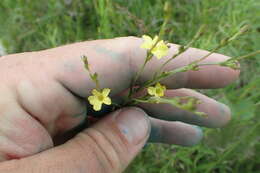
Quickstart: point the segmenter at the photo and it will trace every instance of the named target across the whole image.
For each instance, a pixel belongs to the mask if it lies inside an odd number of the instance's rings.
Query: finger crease
[[[109,138],[100,131],[94,128],[90,128],[94,131],[100,135],[103,140],[108,142],[113,150],[112,152],[114,152],[116,157],[116,162],[111,159],[111,158],[107,153],[102,145],[100,145],[95,136],[91,133],[89,132],[91,131],[87,131],[87,133],[89,136],[97,146],[103,154],[107,160],[108,160],[109,164],[113,170],[118,170],[118,165],[121,165],[120,161],[119,157],[118,159],[119,154],[118,156],[119,152],[116,149],[116,148],[110,140]],[[118,164],[119,162],[120,164]]]

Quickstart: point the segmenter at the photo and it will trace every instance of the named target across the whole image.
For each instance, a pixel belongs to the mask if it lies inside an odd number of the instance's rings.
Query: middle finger
[[[139,106],[144,109],[147,113],[153,117],[164,120],[173,121],[179,121],[187,123],[192,124],[209,127],[220,127],[224,125],[230,120],[231,116],[230,109],[225,105],[215,100],[197,92],[193,90],[189,89],[177,89],[175,90],[167,90],[165,94],[166,97],[176,97],[191,96],[197,98],[201,101],[201,103],[197,105],[197,111],[206,113],[208,115],[205,117],[199,116],[195,114],[178,108],[168,104],[156,104],[148,103],[150,104],[144,103],[140,104]]]

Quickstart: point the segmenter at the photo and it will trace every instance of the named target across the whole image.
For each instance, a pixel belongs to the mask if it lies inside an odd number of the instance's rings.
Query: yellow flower
[[[153,51],[151,51],[153,55],[154,55],[158,58],[156,59],[160,59],[168,54],[168,50],[169,50],[168,46],[165,44],[163,40],[162,40],[158,42],[156,46],[151,50]]]
[[[103,103],[107,105],[111,105],[111,100],[108,96],[110,92],[110,89],[109,88],[105,88],[101,91],[99,91],[95,89],[92,90],[92,94],[94,95],[88,97],[88,100],[91,105],[93,105],[93,109],[96,111],[102,110],[101,109]]]
[[[166,88],[165,86],[160,84],[161,83],[158,83],[154,86],[156,87],[148,87],[148,94],[149,94],[156,97],[160,97],[164,96],[164,95]]]
[[[146,50],[151,50],[151,53],[159,59],[162,58],[162,57],[167,55],[169,49],[168,47],[163,40],[160,40],[157,44],[158,39],[159,39],[157,35],[152,39],[150,36],[144,35],[142,37],[144,41],[142,45],[141,44],[141,48],[148,49]]]

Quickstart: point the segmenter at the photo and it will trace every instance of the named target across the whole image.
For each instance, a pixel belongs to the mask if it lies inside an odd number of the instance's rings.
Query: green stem
[[[145,61],[142,66],[137,73],[130,87],[129,94],[128,93],[128,98],[131,98],[132,93],[135,85],[139,77],[144,70],[145,66],[149,60],[147,60],[151,58],[149,57],[153,55],[151,53],[150,56],[148,51],[148,54],[145,60]]]
[[[224,46],[220,44],[221,45],[219,45],[210,52],[201,58],[191,63],[192,64],[197,64],[202,61],[204,60],[214,53],[222,47]]]
[[[251,53],[241,56],[233,58],[232,58],[228,61],[233,60],[238,60],[238,61],[242,59],[248,58],[249,57],[254,56],[258,54],[260,54],[260,50],[258,50],[256,51]]]
[[[143,89],[155,84],[163,79],[175,74],[180,72],[184,72],[187,71],[188,66],[183,66],[185,67],[181,67],[176,69],[166,73],[168,74],[164,76],[163,74],[163,76],[161,75],[156,78],[157,79],[150,80],[145,83],[144,84],[144,85],[140,87],[135,91],[137,92],[142,90]]]
[[[146,65],[148,61],[150,61],[153,56],[152,52],[151,54],[152,51],[158,43],[160,41],[160,37],[158,35],[158,40],[156,42],[152,47],[149,51],[148,49],[148,53],[145,59],[145,61],[142,66],[137,73],[137,74],[134,79],[130,86],[129,94],[128,95],[128,99],[132,99],[131,98],[134,88],[135,85],[142,72],[144,71],[145,65]]]
[[[128,100],[128,102],[127,102],[122,106],[136,105],[138,102],[138,100],[143,100],[144,101],[148,99],[150,98],[148,97],[152,97],[150,95],[146,94],[147,95],[137,98],[130,98],[132,99]]]
[[[153,49],[157,44],[163,36],[164,35],[166,26],[169,21],[170,17],[168,14],[167,14],[164,19],[164,21],[160,29],[159,36],[158,34],[158,39],[157,41],[153,46],[148,52],[148,54],[146,58],[144,63],[141,68],[138,72],[133,81],[130,87],[130,89],[129,93],[128,98],[132,98],[131,97],[133,91],[133,87],[134,87],[136,82],[141,74],[144,70],[144,68],[147,63],[152,57],[153,56],[151,52],[152,52]]]
[[[211,55],[221,48],[228,44],[234,40],[239,36],[248,30],[248,26],[243,26],[245,27],[242,27],[239,31],[235,33],[230,37],[223,39],[220,44],[207,54],[198,60],[193,62],[193,64],[196,64],[204,60]]]

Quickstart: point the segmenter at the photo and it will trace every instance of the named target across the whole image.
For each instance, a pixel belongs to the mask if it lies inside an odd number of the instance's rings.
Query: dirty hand
[[[9,55],[0,58],[0,77],[1,81],[0,88],[0,160],[0,172],[27,172],[49,172],[53,173],[76,172],[122,172],[142,148],[147,141],[190,146],[198,143],[202,137],[202,133],[198,126],[213,127],[220,127],[226,124],[230,119],[230,111],[226,106],[206,96],[192,90],[183,88],[221,88],[238,78],[239,72],[225,67],[215,66],[204,66],[198,71],[191,71],[175,75],[162,82],[169,88],[166,93],[167,97],[180,96],[194,96],[201,100],[197,110],[208,114],[207,118],[200,117],[174,107],[162,104],[146,104],[138,105],[139,108],[127,107],[108,114],[99,121],[79,133],[63,144],[56,145],[62,136],[84,122],[86,111],[86,98],[95,86],[88,76],[80,57],[85,54],[89,59],[91,69],[99,74],[102,88],[111,88],[111,98],[120,100],[121,93],[129,87],[131,79],[142,64],[145,56],[145,50],[140,49],[141,39],[133,36],[113,39],[82,42],[42,51]],[[165,69],[173,69],[187,64],[205,55],[207,51],[190,48],[187,52],[173,60]],[[137,83],[141,83],[151,78],[152,74],[167,58],[159,60],[151,60]],[[203,62],[216,62],[225,60],[229,57],[218,54],[213,54]],[[169,57],[178,50],[178,45],[171,44]]]

